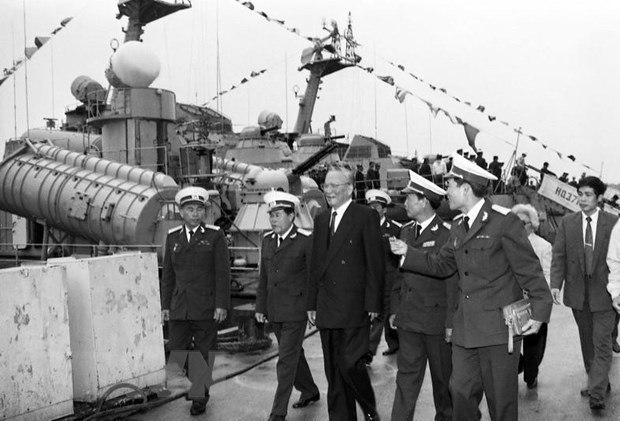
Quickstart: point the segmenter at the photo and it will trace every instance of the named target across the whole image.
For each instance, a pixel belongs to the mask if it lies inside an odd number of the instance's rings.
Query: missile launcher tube
[[[157,219],[161,212],[163,200],[172,201],[178,187],[157,188],[153,186],[96,172],[88,169],[66,164],[31,152],[27,152],[7,159],[0,166],[0,209],[31,219],[43,221],[48,225],[64,231],[72,235],[94,241],[114,245],[144,245],[157,244],[156,231]],[[140,178],[131,171],[117,171],[128,178]],[[109,165],[102,165],[106,169],[111,169]],[[93,162],[94,167],[100,168]]]
[[[146,170],[135,166],[124,164],[71,151],[54,146],[38,143],[28,144],[38,155],[75,167],[81,168],[98,173],[144,185],[152,185],[157,188],[176,188],[177,186],[174,180],[170,177],[162,173]]]

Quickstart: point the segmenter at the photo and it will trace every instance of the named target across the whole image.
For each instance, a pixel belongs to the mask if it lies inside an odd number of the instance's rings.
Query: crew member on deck
[[[199,351],[207,365],[209,361],[209,350],[215,349],[217,342],[217,324],[226,318],[230,302],[230,285],[231,279],[229,254],[225,236],[218,226],[203,224],[209,192],[200,187],[186,187],[178,192],[175,199],[185,224],[169,231],[166,241],[161,289],[162,307],[162,319],[169,322],[169,337],[168,348],[172,356],[175,351],[191,350],[192,338],[195,349]],[[191,415],[204,414],[209,396],[209,391],[205,384],[198,393],[191,389],[188,397],[193,401],[190,410]],[[190,379],[197,377],[190,372]]]
[[[365,360],[366,364],[370,364],[377,350],[381,337],[381,333],[385,330],[385,338],[388,346],[387,350],[383,352],[383,356],[391,355],[397,352],[399,348],[398,335],[396,329],[392,328],[389,323],[390,305],[390,297],[392,286],[401,275],[398,268],[399,262],[399,257],[393,254],[390,249],[389,240],[390,237],[399,238],[400,234],[401,224],[386,217],[387,207],[393,202],[387,193],[377,189],[372,189],[366,192],[365,197],[367,205],[378,213],[380,218],[381,229],[385,266],[385,284],[383,312],[371,324],[370,333],[369,350]]]
[[[259,281],[256,303],[256,320],[261,323],[269,322],[279,344],[279,355],[276,369],[278,382],[269,421],[282,421],[286,418],[288,403],[292,392],[293,386],[301,392],[300,400],[293,404],[293,408],[303,408],[319,399],[319,390],[314,381],[303,351],[303,342],[307,324],[308,286],[308,270],[310,262],[311,244],[311,232],[294,226],[296,208],[299,204],[299,199],[291,194],[275,190],[264,195],[264,201],[268,205],[269,219],[272,229],[264,235],[262,243]]]
[[[452,421],[452,403],[449,387],[449,381],[452,370],[451,332],[458,278],[455,273],[443,279],[403,270],[400,282],[393,285],[390,309],[390,323],[398,328],[400,347],[397,362],[396,388],[392,410],[391,421],[409,421],[413,419],[419,393],[423,383],[428,360],[432,384],[436,421]],[[409,171],[410,178],[407,187],[401,191],[406,195],[405,207],[408,216],[414,220],[403,226],[400,238],[410,247],[426,251],[438,251],[448,239],[450,235],[450,225],[444,222],[435,212],[447,192],[418,174]]]

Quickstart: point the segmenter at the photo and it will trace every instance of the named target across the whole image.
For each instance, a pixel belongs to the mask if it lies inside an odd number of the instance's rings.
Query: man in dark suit
[[[452,403],[449,388],[449,381],[452,370],[452,355],[450,342],[451,332],[451,319],[454,306],[458,278],[454,275],[447,278],[436,278],[409,271],[404,271],[401,282],[393,286],[390,322],[397,327],[401,346],[398,358],[398,370],[396,378],[396,388],[392,410],[392,421],[409,421],[413,419],[417,400],[424,378],[427,360],[430,368],[436,414],[435,421],[452,420]],[[410,246],[426,251],[438,251],[449,237],[450,226],[437,216],[436,211],[445,195],[445,191],[419,175],[409,172],[410,179],[407,186],[402,192],[406,197],[405,206],[408,216],[414,220],[403,226],[400,238]]]
[[[169,321],[169,337],[168,348],[171,352],[190,349],[193,337],[195,347],[208,365],[210,350],[215,349],[217,342],[217,324],[225,319],[230,302],[230,283],[231,279],[229,254],[225,237],[219,227],[203,223],[208,195],[207,190],[197,187],[187,187],[178,192],[175,199],[185,224],[169,231],[166,241],[161,288],[163,320]],[[191,415],[204,414],[209,396],[206,386],[197,396],[188,396],[193,401],[190,410]]]
[[[357,170],[355,174],[355,194],[357,203],[362,203],[364,199],[365,195],[366,187],[366,182],[363,171],[363,165],[359,164],[357,166]]]
[[[489,164],[488,169],[489,172],[497,178],[492,181],[493,192],[498,192],[498,186],[501,182],[502,170],[503,163],[498,161],[498,156],[493,156],[493,161]]]
[[[372,322],[370,330],[369,350],[365,360],[367,365],[371,364],[381,339],[381,334],[385,331],[384,335],[388,346],[387,350],[383,352],[384,356],[391,355],[397,352],[399,348],[398,333],[389,323],[390,307],[390,296],[393,285],[400,276],[399,267],[399,257],[391,253],[389,242],[389,238],[399,238],[400,234],[401,224],[386,217],[387,208],[392,202],[390,196],[386,193],[377,189],[372,189],[366,192],[365,197],[367,205],[378,213],[380,219],[382,239],[382,246],[384,254],[385,268],[384,304],[383,309],[379,317]]]
[[[268,207],[269,219],[272,230],[265,234],[262,242],[260,272],[256,303],[256,320],[261,323],[269,322],[279,344],[279,357],[276,367],[278,383],[269,421],[285,421],[288,404],[293,386],[301,392],[300,400],[293,405],[294,408],[301,408],[319,400],[319,391],[314,381],[303,351],[303,343],[307,322],[308,272],[311,248],[310,232],[294,226],[295,209],[299,204],[299,199],[295,196],[284,192],[272,191],[264,195],[264,200]]]
[[[376,189],[380,189],[381,187],[381,175],[380,170],[381,166],[379,162],[375,163],[374,173],[373,188]]]
[[[432,180],[432,173],[429,158],[423,158],[423,161],[418,170],[418,174],[425,178],[429,180]]]
[[[463,215],[453,222],[449,239],[437,253],[423,251],[398,240],[392,242],[392,252],[405,256],[401,267],[407,271],[418,272],[441,277],[450,275],[458,269],[459,277],[457,302],[453,316],[452,353],[452,375],[449,386],[452,394],[454,420],[471,420],[480,418],[479,406],[482,396],[486,395],[491,420],[518,420],[518,365],[521,341],[518,336],[514,341],[514,350],[509,353],[509,332],[502,313],[502,308],[523,298],[523,290],[528,292],[532,312],[531,318],[524,326],[524,335],[536,333],[543,322],[548,322],[553,301],[540,264],[529,242],[521,221],[507,209],[493,205],[485,197],[489,183],[495,177],[472,162],[465,160],[459,155],[455,155],[452,170],[445,177],[450,208],[461,211]]]
[[[483,169],[487,170],[487,162],[485,158],[483,156],[483,151],[477,151],[477,156],[475,159],[475,163]]]
[[[612,359],[612,344],[611,337],[615,320],[615,312],[612,307],[612,301],[606,289],[609,271],[606,261],[611,232],[617,220],[616,216],[598,209],[607,186],[597,177],[589,176],[580,180],[578,186],[579,205],[582,211],[566,215],[559,225],[553,247],[551,271],[551,285],[554,302],[560,305],[560,290],[564,284],[564,304],[572,309],[579,333],[583,360],[588,378],[588,387],[581,391],[582,396],[588,397],[591,410],[605,409],[605,398],[610,388],[608,375]]]
[[[366,177],[366,185],[367,189],[373,189],[376,182],[377,177],[375,169],[375,163],[374,161],[370,161],[369,163],[367,172]]]
[[[352,169],[341,165],[332,167],[328,172],[323,186],[327,202],[331,206],[331,210],[315,216],[314,225],[308,315],[310,323],[315,323],[320,330],[326,376],[328,381],[328,401],[329,419],[333,421],[356,420],[356,400],[368,420],[379,420],[374,393],[363,358],[368,350],[370,322],[383,310],[384,272],[383,251],[378,245],[381,240],[378,214],[367,207],[352,203],[354,180]]]

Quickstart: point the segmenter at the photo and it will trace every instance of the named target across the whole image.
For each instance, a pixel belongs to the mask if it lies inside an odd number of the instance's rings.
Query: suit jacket
[[[303,321],[307,319],[308,281],[308,270],[310,262],[311,242],[310,232],[293,226],[292,230],[279,247],[277,247],[277,236],[272,230],[265,234],[262,243],[259,283],[257,292],[256,307],[256,312],[265,314],[270,322],[284,322]]]
[[[377,212],[367,207],[351,203],[343,214],[336,232],[328,245],[330,212],[323,212],[315,217],[312,250],[312,263],[310,273],[310,288],[308,310],[316,310],[316,323],[319,328],[343,328],[364,326],[369,323],[368,312],[382,312],[384,293],[384,263],[380,229],[379,217]]]
[[[396,315],[395,325],[399,328],[409,331],[430,335],[444,335],[446,327],[452,327],[452,317],[455,309],[458,277],[455,272],[447,277],[436,277],[409,271],[402,271],[402,281],[393,286],[390,307]],[[416,240],[415,237],[416,222],[412,222],[402,227],[401,239],[411,247],[426,251],[437,252],[450,237],[450,225],[444,222],[437,214],[432,221]]]
[[[201,225],[189,242],[183,225],[169,231],[166,241],[161,289],[162,309],[170,309],[170,320],[204,320],[213,318],[215,308],[229,309],[230,304],[230,286],[231,278],[229,253],[225,237],[219,227],[211,225]]]
[[[612,301],[606,289],[609,271],[606,260],[611,232],[617,220],[616,216],[601,210],[599,214],[596,231],[593,261],[593,271],[592,278],[586,283],[585,278],[585,264],[582,217],[580,212],[573,213],[562,218],[556,236],[552,252],[551,277],[551,287],[561,289],[565,281],[564,300],[564,305],[579,310],[583,309],[586,287],[588,292],[590,311],[612,310]]]
[[[402,268],[406,270],[416,271],[437,276],[447,276],[458,270],[459,278],[457,303],[453,319],[453,343],[466,348],[480,347],[507,343],[508,335],[502,312],[502,307],[523,298],[523,290],[527,291],[532,305],[532,319],[548,323],[552,305],[552,298],[539,261],[533,250],[521,221],[506,209],[493,205],[486,199],[470,230],[466,231],[462,218],[453,223],[448,240],[436,254],[409,247]]]

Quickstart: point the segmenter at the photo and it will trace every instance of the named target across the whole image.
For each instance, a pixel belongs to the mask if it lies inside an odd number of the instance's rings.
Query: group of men
[[[491,420],[516,420],[518,416],[518,368],[522,338],[536,334],[549,319],[553,302],[559,303],[560,291],[564,286],[564,303],[573,309],[579,332],[589,387],[580,393],[589,397],[592,410],[603,410],[610,389],[608,378],[612,345],[611,334],[620,306],[620,227],[610,234],[617,219],[596,207],[604,192],[604,184],[594,177],[587,177],[578,185],[581,211],[563,218],[553,249],[550,290],[521,218],[492,203],[485,197],[494,176],[470,161],[455,154],[451,170],[445,175],[446,191],[410,170],[404,207],[412,221],[402,227],[385,217],[389,196],[377,189],[366,192],[366,206],[353,202],[355,171],[342,163],[329,168],[322,186],[330,210],[315,216],[313,234],[294,225],[299,199],[285,192],[269,192],[264,197],[272,230],[263,237],[255,319],[270,323],[278,341],[277,384],[269,421],[285,420],[293,387],[302,393],[292,407],[301,409],[321,398],[302,350],[307,322],[319,328],[325,373],[328,382],[327,403],[329,420],[355,420],[358,404],[367,420],[379,420],[374,392],[367,369],[368,355],[384,328],[389,351],[398,351],[396,385],[391,420],[412,420],[428,361],[437,420],[471,420],[480,418],[479,404],[485,394]],[[167,239],[162,290],[163,317],[170,320],[170,346],[186,350],[192,337],[204,357],[215,344],[215,324],[227,315],[230,273],[218,264],[229,265],[222,232],[198,221],[207,191],[182,191],[176,197],[186,224],[171,231]],[[514,350],[508,350],[509,334],[501,308],[523,298],[525,292],[531,305],[531,318],[523,327],[523,336],[514,337]],[[451,209],[462,212],[449,226],[435,212],[445,196]],[[203,413],[209,390],[190,407],[192,414]],[[205,307],[203,312],[195,314],[196,305]],[[612,272],[607,283],[607,261]]]
[[[384,210],[389,201],[381,191],[366,192],[368,207],[353,203],[354,171],[341,165],[328,170],[323,188],[330,211],[316,215],[313,234],[304,249],[308,283],[308,318],[320,331],[325,372],[328,382],[327,402],[329,420],[356,419],[357,403],[368,421],[379,419],[374,393],[366,367],[375,319],[385,329],[397,328],[398,371],[391,420],[412,420],[428,361],[430,369],[437,420],[477,419],[482,395],[486,394],[492,419],[517,419],[517,373],[521,340],[515,337],[515,351],[509,354],[507,346],[508,329],[500,308],[522,298],[524,289],[528,292],[532,307],[532,319],[524,326],[524,335],[536,333],[542,324],[549,321],[552,299],[540,265],[518,217],[492,205],[484,196],[493,176],[472,163],[457,158],[447,178],[448,192],[413,172],[403,193],[407,196],[405,207],[412,222],[402,227],[398,236],[393,222],[386,218]],[[268,275],[275,266],[279,275],[284,273],[282,264],[268,251],[263,257],[259,303],[270,302],[270,294],[282,285],[282,277]],[[270,420],[284,420],[291,391],[300,381],[293,367],[285,378],[278,373],[278,391],[285,382],[287,391],[282,401],[276,392]],[[285,207],[294,212],[294,196],[275,192],[267,197],[271,220]],[[446,194],[451,207],[464,213],[451,228],[438,217],[436,210]],[[302,407],[320,398],[313,388],[301,390],[301,399],[294,405]],[[303,338],[299,338],[293,357],[307,374],[302,348]],[[273,231],[266,234],[262,249],[269,251],[280,228],[272,222]],[[257,318],[263,321],[278,310],[257,306]],[[386,291],[386,278],[394,284]],[[286,342],[279,337],[280,348]]]
[[[379,162],[369,161],[367,173],[364,175],[364,168],[362,164],[357,164],[356,170],[354,174],[354,196],[357,203],[363,203],[366,190],[376,189],[380,189],[380,178],[381,180],[380,172],[381,166]]]

